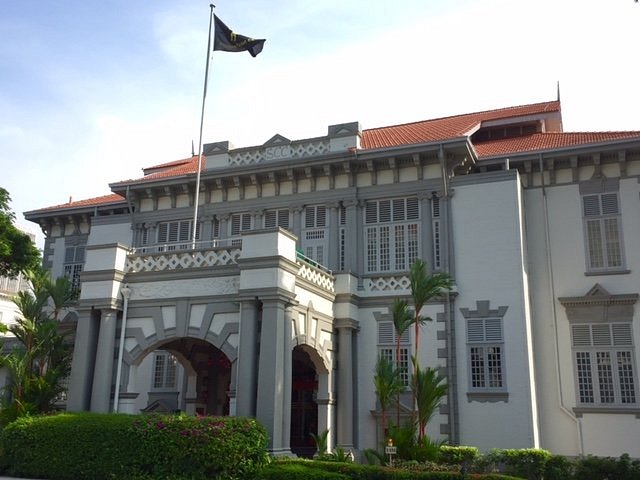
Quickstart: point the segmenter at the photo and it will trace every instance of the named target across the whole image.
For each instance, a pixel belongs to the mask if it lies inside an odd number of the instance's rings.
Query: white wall
[[[597,283],[613,295],[637,293],[640,283],[640,250],[637,245],[640,234],[639,196],[640,187],[637,178],[620,179],[620,193],[623,239],[627,268],[631,273],[615,275],[585,275],[586,266],[580,192],[577,184],[546,187],[550,250],[545,245],[545,213],[541,189],[528,190],[526,194],[529,259],[534,320],[535,357],[537,364],[537,376],[540,388],[539,399],[541,418],[542,446],[558,454],[572,455],[587,454],[617,456],[626,452],[635,457],[640,457],[640,422],[633,412],[626,414],[610,414],[602,413],[586,414],[578,420],[573,411],[576,405],[575,379],[569,325],[565,309],[557,298],[583,296]],[[640,366],[637,348],[640,343],[640,307],[636,303],[633,317],[636,393],[640,390],[638,383]]]
[[[537,421],[534,403],[530,358],[531,346],[527,337],[528,309],[527,302],[525,261],[521,234],[519,180],[512,174],[499,181],[455,186],[451,201],[455,258],[455,278],[459,294],[455,301],[460,427],[460,440],[462,444],[474,445],[483,450],[494,448],[521,448],[537,446]],[[506,387],[508,392],[508,402],[491,402],[469,401],[466,393],[470,391],[466,337],[466,323],[459,308],[467,308],[472,311],[477,310],[477,301],[489,301],[490,310],[508,307],[503,320]]]

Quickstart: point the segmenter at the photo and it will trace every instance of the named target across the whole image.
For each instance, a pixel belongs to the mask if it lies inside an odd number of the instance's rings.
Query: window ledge
[[[614,269],[610,270],[588,271],[583,274],[586,276],[593,276],[614,275],[620,275],[632,273],[629,269],[620,270],[618,269],[612,270]]]
[[[467,396],[468,402],[472,402],[472,401],[485,403],[488,402],[494,403],[499,402],[508,402],[509,394],[508,392],[467,392]]]
[[[574,407],[573,411],[576,415],[576,417],[581,418],[585,414],[620,414],[635,415],[636,418],[640,419],[640,406],[628,407],[615,406],[609,407],[602,407],[595,406],[591,407]]]

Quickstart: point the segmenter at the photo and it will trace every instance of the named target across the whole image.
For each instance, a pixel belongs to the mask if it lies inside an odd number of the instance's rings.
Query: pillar
[[[239,342],[238,348],[236,382],[236,397],[235,406],[237,415],[242,416],[256,416],[257,375],[258,343],[258,316],[257,301],[254,299],[241,301],[240,309]]]
[[[354,443],[353,434],[354,430],[353,426],[354,418],[354,401],[353,390],[354,386],[352,341],[353,337],[353,332],[357,327],[356,321],[351,319],[337,319],[336,326],[338,330],[338,343],[339,347],[338,356],[338,361],[339,369],[338,373],[337,420],[337,443],[346,449],[353,448]]]
[[[98,326],[99,319],[98,318],[99,312],[92,309],[80,311],[76,329],[67,405],[67,411],[85,411],[90,408],[91,390],[93,379],[93,369],[95,360]]]
[[[263,303],[263,315],[260,347],[256,417],[265,427],[269,433],[270,441],[269,449],[272,454],[279,455],[290,454],[288,440],[289,436],[284,434],[284,428],[283,415],[290,415],[290,397],[287,411],[285,413],[285,403],[286,399],[284,392],[291,390],[291,375],[286,375],[285,362],[287,358],[291,363],[290,338],[286,338],[285,303],[282,299],[265,299]],[[284,354],[287,349],[288,354]]]
[[[117,311],[112,309],[103,309],[100,321],[100,327],[96,354],[91,401],[91,412],[106,412],[110,411],[111,392],[113,372],[117,315]]]

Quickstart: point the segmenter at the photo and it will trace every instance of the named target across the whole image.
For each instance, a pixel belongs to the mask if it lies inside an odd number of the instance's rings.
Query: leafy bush
[[[0,436],[3,459],[11,475],[66,480],[121,478],[190,478],[194,479],[217,478],[245,478],[267,462],[267,434],[255,420],[238,417],[205,417],[76,413],[44,417],[24,417],[7,426]]]
[[[500,451],[500,457],[505,466],[505,473],[520,477],[526,478],[530,480],[541,480],[545,472],[545,467],[547,462],[551,457],[551,453],[545,450],[529,448],[530,449],[505,449]]]
[[[636,460],[631,460],[628,454],[623,454],[619,459],[608,457],[598,457],[590,456],[576,460],[575,475],[575,480],[600,480],[606,478],[618,480],[637,480],[640,476],[640,461]]]
[[[368,465],[315,461],[303,460],[278,460],[257,474],[256,479],[300,480],[315,479],[387,480],[411,480],[415,479],[432,480],[447,480],[460,479],[459,471],[430,471],[410,470],[402,468],[379,467]],[[485,475],[474,475],[472,480],[508,480],[514,477],[492,474]]]
[[[479,451],[477,447],[467,446],[459,446],[441,445],[439,452],[439,462],[450,465],[464,465],[468,468],[479,455]]]
[[[569,480],[573,478],[574,463],[562,455],[552,455],[547,461],[545,466],[544,479],[547,480]]]

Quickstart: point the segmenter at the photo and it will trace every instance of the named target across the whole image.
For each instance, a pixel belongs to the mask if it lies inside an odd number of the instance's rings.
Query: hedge
[[[0,435],[0,450],[3,467],[9,475],[46,478],[54,480],[169,478],[213,479],[218,478],[232,479],[249,478],[269,460],[266,451],[268,440],[266,432],[255,420],[241,417],[197,417],[181,415],[136,415],[78,413],[39,417],[24,417],[7,426]]]
[[[347,463],[300,460],[281,460],[273,463],[256,474],[255,480],[346,480],[410,480],[414,479],[431,480],[458,480],[462,477],[458,471],[440,472],[421,472],[385,467]],[[489,474],[470,474],[466,478],[476,480],[510,480],[515,478],[504,475],[488,473]]]

